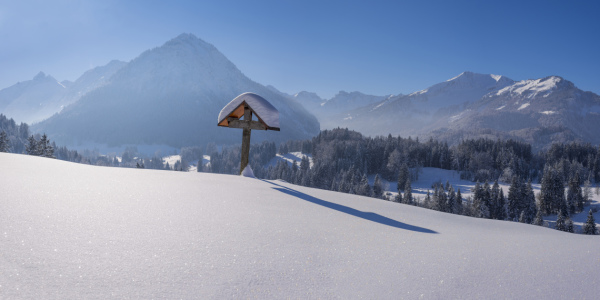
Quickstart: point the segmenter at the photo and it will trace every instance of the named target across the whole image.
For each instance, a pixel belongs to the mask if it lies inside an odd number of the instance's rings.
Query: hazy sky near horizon
[[[562,76],[584,90],[600,93],[600,1],[303,1],[119,1],[115,0],[89,1],[60,0],[54,1],[2,1],[0,5],[0,89],[33,78],[40,70],[60,80],[75,80],[87,70],[106,64],[113,59],[129,61],[148,49],[159,46],[182,33],[191,33],[215,46],[252,80],[292,94],[304,90],[314,92],[329,99],[341,90],[362,92],[377,95],[410,93],[451,78],[465,71],[504,75],[515,80],[538,78],[553,75]]]

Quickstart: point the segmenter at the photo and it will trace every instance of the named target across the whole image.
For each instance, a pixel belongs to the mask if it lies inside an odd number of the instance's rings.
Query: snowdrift
[[[0,299],[31,299],[182,298],[186,299],[231,298],[370,298],[374,299],[561,298],[596,299],[600,282],[600,237],[577,235],[525,224],[462,217],[374,199],[296,186],[278,181],[266,181],[238,176],[89,166],[30,156],[0,153],[0,269]]]

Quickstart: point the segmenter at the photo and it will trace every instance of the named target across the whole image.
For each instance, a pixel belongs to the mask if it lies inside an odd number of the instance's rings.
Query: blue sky
[[[413,92],[453,77],[464,71],[498,74],[518,80],[557,75],[574,82],[581,89],[600,93],[600,1],[295,1],[69,1],[24,1],[1,1],[0,9],[0,89],[33,78],[40,70],[60,80],[74,80],[90,68],[106,64],[113,59],[129,61],[148,49],[159,46],[183,32],[190,33],[214,45],[251,79],[266,85],[270,84],[285,92],[312,91],[325,98],[330,98],[341,90],[381,95]]]

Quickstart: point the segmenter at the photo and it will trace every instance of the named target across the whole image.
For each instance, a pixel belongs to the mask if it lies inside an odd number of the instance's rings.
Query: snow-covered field
[[[312,155],[299,152],[289,152],[291,153],[281,154],[276,154],[276,156],[272,158],[269,162],[265,167],[269,167],[270,166],[275,167],[279,161],[283,161],[286,162],[291,167],[295,160],[296,163],[299,167],[301,162],[303,158],[303,157],[307,157],[309,161],[309,167],[313,167],[313,162]]]
[[[278,181],[268,181],[229,175],[99,167],[29,156],[0,153],[0,299],[58,299],[157,298],[180,299],[268,298],[471,299],[507,298],[516,299],[596,299],[600,292],[600,236],[577,235],[525,224],[463,217],[375,199],[296,186]]]

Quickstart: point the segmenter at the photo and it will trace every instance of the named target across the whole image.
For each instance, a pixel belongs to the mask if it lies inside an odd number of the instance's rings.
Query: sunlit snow
[[[123,168],[98,167],[23,155],[0,153],[0,181],[2,185],[0,201],[0,299],[119,299],[123,298],[216,299],[245,298],[270,299],[364,298],[375,299],[481,299],[500,298],[523,299],[596,299],[600,277],[600,238],[563,232],[520,223],[479,219],[448,214],[376,199],[297,186],[279,181],[267,181],[239,176]]]

